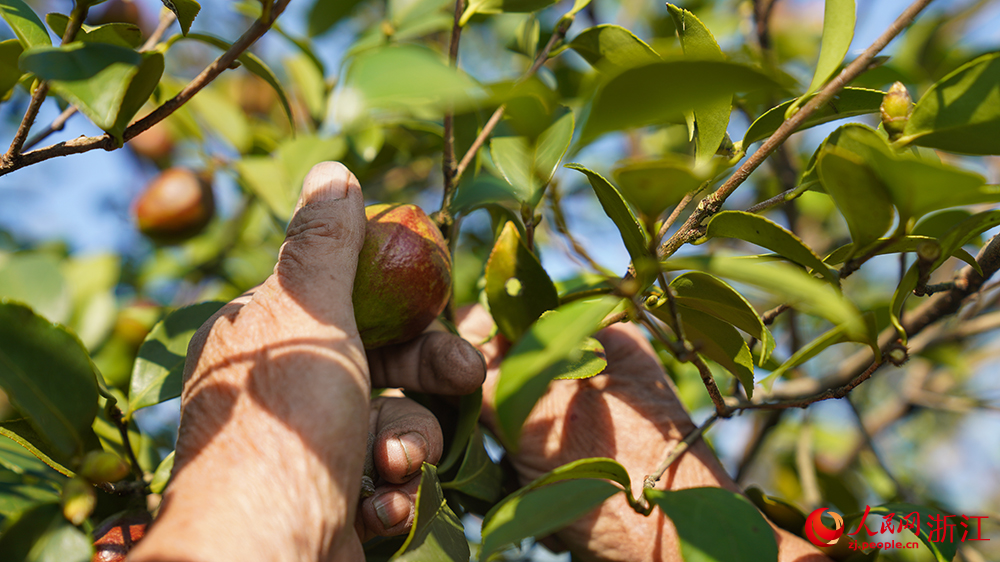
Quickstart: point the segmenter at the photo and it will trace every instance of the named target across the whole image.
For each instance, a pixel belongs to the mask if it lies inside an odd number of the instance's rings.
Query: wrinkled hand
[[[695,428],[645,336],[632,324],[615,324],[595,336],[605,347],[608,365],[602,374],[586,380],[553,380],[523,425],[518,452],[510,456],[522,485],[564,464],[587,457],[611,457],[622,463],[632,478],[634,495],[640,496],[643,477],[652,473],[678,441]],[[621,561],[681,561],[678,538],[673,524],[657,509],[648,518],[636,513],[619,494],[547,540],[549,546],[569,549],[582,560]],[[699,441],[666,472],[656,487],[665,490],[711,486],[740,491],[705,443]],[[479,346],[487,360],[488,372],[484,388],[483,421],[495,428],[494,398],[500,363],[509,346],[500,335]],[[459,311],[458,324],[462,336],[477,345],[490,336],[493,321],[481,306]],[[781,562],[820,562],[829,560],[803,540],[779,529],[777,534]]]
[[[355,271],[366,224],[362,194],[356,178],[341,164],[329,162],[315,166],[307,178],[274,272],[258,289],[224,306],[192,339],[185,368],[181,418],[174,472],[156,522],[129,559],[135,561],[364,560],[360,542],[373,536],[405,533],[412,522],[412,508],[422,462],[437,462],[442,452],[442,433],[433,416],[419,405],[401,398],[369,399],[371,387],[399,387],[440,394],[466,394],[476,389],[484,378],[483,360],[469,344],[454,336],[434,332],[407,343],[366,354],[357,333],[351,297]],[[375,434],[374,461],[382,479],[373,496],[358,503],[368,432]]]

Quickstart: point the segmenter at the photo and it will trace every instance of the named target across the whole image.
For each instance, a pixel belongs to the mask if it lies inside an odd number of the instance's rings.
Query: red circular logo
[[[834,545],[843,534],[845,529],[843,519],[840,515],[830,510],[829,515],[834,519],[834,529],[830,529],[825,526],[821,519],[823,513],[827,511],[827,508],[820,508],[813,511],[807,518],[804,530],[806,538],[815,545],[821,547]]]

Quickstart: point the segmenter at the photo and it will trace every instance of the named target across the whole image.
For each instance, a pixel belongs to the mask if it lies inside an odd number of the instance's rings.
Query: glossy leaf
[[[877,240],[874,245],[878,250],[875,255],[881,255],[908,252],[915,252],[921,244],[938,242],[932,237],[911,235],[896,239],[884,238]],[[853,244],[847,244],[831,252],[823,261],[829,265],[834,266],[845,262],[854,251]],[[958,248],[953,255],[957,257],[975,268],[980,268],[975,258],[962,248]]]
[[[719,488],[691,488],[675,491],[645,490],[646,497],[671,519],[678,533],[682,555],[687,562],[760,562],[777,561],[778,551],[773,530],[757,509],[743,495]],[[726,534],[720,535],[718,529],[727,529]]]
[[[98,26],[91,26],[84,24],[78,32],[74,39],[76,41],[106,43],[132,49],[139,47],[142,43],[142,31],[137,25],[123,22],[113,22]],[[69,22],[69,17],[63,14],[55,13],[47,13],[44,20],[57,36],[62,37]]]
[[[454,479],[441,485],[443,489],[451,489],[489,503],[494,503],[502,496],[503,472],[499,465],[493,462],[485,450],[482,433],[476,426],[471,436],[468,440],[463,461]]]
[[[884,91],[849,87],[843,89],[829,102],[809,116],[798,130],[800,131],[836,120],[879,112],[880,106],[884,96]],[[790,100],[769,110],[755,120],[745,134],[742,144],[744,148],[755,142],[765,139],[775,132],[785,120],[784,114],[796,100]],[[812,95],[807,98],[803,97],[803,105],[811,99]]]
[[[336,24],[353,11],[356,6],[360,4],[361,0],[346,0],[333,2],[326,0],[314,0],[306,18],[308,36],[315,37],[321,35],[330,29]]]
[[[142,61],[136,74],[129,84],[113,127],[107,132],[121,142],[123,138],[123,133],[138,112],[149,99],[159,84],[164,70],[164,55],[156,51],[142,54]]]
[[[877,358],[881,359],[882,354],[877,342],[877,331],[874,324],[874,317],[867,318],[869,329],[867,336],[863,338],[853,337],[848,333],[846,325],[836,326],[801,347],[788,359],[761,381],[765,388],[770,389],[772,383],[790,370],[804,363],[829,347],[844,342],[855,342],[868,344]]]
[[[732,108],[732,94],[723,94],[716,98],[708,99],[696,106],[693,111],[696,128],[696,158],[699,163],[704,163],[713,157],[725,137]],[[725,57],[714,37],[704,24],[691,12],[667,3],[667,8],[674,22],[685,57],[696,60],[724,61]]]
[[[480,14],[517,13],[533,12],[546,7],[554,3],[554,0],[471,0],[462,15],[460,21],[460,25],[464,26],[473,15]]]
[[[623,27],[611,24],[603,24],[586,29],[578,34],[568,45],[595,68],[601,71],[611,73],[663,60],[650,46]]]
[[[694,162],[679,156],[665,155],[658,160],[642,161],[626,164],[613,170],[612,175],[623,197],[641,213],[650,218],[658,217],[667,209],[679,203],[685,195],[700,188],[704,179],[693,171]]]
[[[37,47],[25,51],[20,60],[21,69],[32,73],[44,80],[48,80],[53,91],[74,105],[99,127],[107,131],[114,126],[127,90],[142,61],[142,55],[133,50],[104,43],[88,43],[76,42],[60,47]]]
[[[479,559],[485,560],[502,549],[532,536],[542,537],[557,531],[588,513],[612,496],[621,492],[621,488],[602,480],[583,478],[561,481],[545,487],[533,489],[521,495],[510,496],[489,512],[484,520],[482,532],[483,540]]]
[[[75,464],[73,458],[60,452],[34,429],[27,418],[16,418],[0,422],[0,434],[22,447],[28,453],[36,459],[61,474],[70,477],[76,475],[70,466]],[[101,447],[94,432],[83,430],[83,450],[90,450]]]
[[[451,205],[451,210],[457,214],[466,214],[490,204],[506,204],[515,208],[519,207],[520,202],[518,190],[506,181],[486,174],[481,174],[472,179],[461,182]]]
[[[977,520],[971,518],[966,521],[961,515],[949,515],[933,508],[902,503],[891,503],[875,507],[869,511],[873,515],[884,517],[891,514],[896,524],[901,524],[906,517],[911,517],[907,523],[916,523],[919,517],[919,523],[912,530],[934,557],[937,562],[950,562],[954,560],[965,529],[960,526],[964,523],[968,526],[968,541],[978,536]],[[954,525],[954,534],[948,531],[949,525]],[[858,527],[852,526],[850,531]]]
[[[713,316],[731,324],[749,334],[762,342],[764,351],[761,355],[760,362],[761,366],[768,359],[775,345],[772,335],[756,311],[746,299],[728,284],[718,278],[703,272],[690,272],[678,276],[670,282],[670,288],[674,292],[677,303]]]
[[[171,451],[161,462],[154,473],[149,485],[151,492],[155,494],[162,494],[171,476],[174,463],[174,451]]]
[[[224,305],[220,302],[206,302],[182,308],[172,312],[154,326],[141,346],[134,366],[130,384],[128,418],[137,410],[180,396],[184,364],[189,342],[195,331]]]
[[[183,34],[187,35],[193,22],[199,13],[201,8],[199,3],[194,0],[161,0],[163,4],[175,14]]]
[[[467,561],[470,557],[469,548],[462,523],[446,502],[438,478],[436,468],[424,462],[421,471],[421,478],[414,508],[414,519],[410,532],[401,548],[393,555],[393,560],[406,562],[459,561]]]
[[[830,284],[813,277],[798,267],[778,262],[765,262],[756,259],[715,256],[697,256],[671,259],[662,263],[665,270],[695,270],[758,287],[778,297],[784,302],[805,312],[825,318],[836,325],[848,324],[849,334],[860,336],[866,332],[865,324],[857,308]]]
[[[847,53],[854,35],[856,12],[854,0],[825,0],[825,5],[822,36],[819,59],[811,82],[805,94],[798,100],[804,100],[818,90],[837,70]],[[799,104],[794,103],[786,110],[785,117],[789,117],[797,111]]]
[[[6,529],[0,539],[0,558],[6,562],[89,562],[93,554],[91,540],[85,533],[68,522],[63,516],[59,503],[47,503],[35,507],[24,513]]]
[[[41,20],[28,4],[21,0],[0,0],[0,16],[10,25],[19,41],[25,50],[37,47],[51,46],[51,39]]]
[[[931,214],[919,220],[916,224],[911,233],[912,235],[930,237],[936,239],[942,237],[956,225],[962,221],[972,216],[972,213],[964,209],[952,209]]]
[[[30,309],[20,304],[0,300],[0,385],[18,411],[28,418],[32,427],[59,457],[55,459],[62,463],[72,463],[86,451],[92,424],[98,409],[98,393],[94,367],[84,347],[74,335],[38,316]]]
[[[0,100],[6,99],[20,80],[23,74],[18,65],[18,60],[23,50],[21,43],[16,39],[10,39],[5,41],[0,42]]]
[[[540,134],[536,142],[525,136],[499,136],[492,139],[490,144],[492,160],[504,177],[514,188],[519,200],[533,209],[537,206],[558,165],[568,149],[573,135],[574,121],[573,113],[564,107],[562,115]]]
[[[728,62],[679,60],[654,63],[626,70],[608,81],[596,94],[581,136],[581,143],[586,144],[602,134],[613,131],[648,125],[682,121],[685,114],[704,104],[706,100],[718,100],[734,94],[771,88],[777,86],[773,80],[760,72],[747,66]]]
[[[467,454],[466,449],[471,436],[476,431],[482,404],[482,388],[478,388],[474,393],[463,396],[459,399],[458,412],[458,418],[454,425],[454,433],[451,445],[447,453],[440,461],[437,466],[440,473],[445,473],[459,460]]]
[[[605,212],[613,221],[621,234],[624,244],[634,264],[652,259],[648,245],[647,236],[642,226],[616,187],[609,182],[603,177],[579,164],[566,164],[567,168],[581,172],[586,175],[598,198]],[[651,283],[653,279],[641,279],[639,284],[644,287]]]
[[[902,136],[897,142],[969,154],[1000,154],[1000,135],[995,134],[1000,125],[1000,90],[995,86],[1000,79],[1000,53],[990,53],[973,60],[952,72],[929,89],[917,103]]]
[[[823,276],[834,286],[839,286],[839,279],[837,273],[833,271],[797,236],[779,225],[762,216],[741,211],[723,211],[714,216],[708,226],[706,238],[720,237],[735,238],[767,248],[790,260]]]
[[[0,296],[13,301],[19,301],[29,306],[40,315],[53,322],[64,323],[69,322],[72,305],[69,289],[59,266],[59,261],[53,256],[39,252],[22,252],[9,255],[5,260],[0,259]]]
[[[607,365],[606,354],[602,344],[594,338],[586,338],[580,348],[580,356],[574,361],[564,361],[559,364],[559,375],[554,378],[557,380],[578,380],[593,377],[603,372]]]
[[[517,342],[528,329],[544,312],[558,307],[559,301],[555,287],[535,255],[524,245],[513,222],[507,222],[496,242],[486,265],[486,294],[492,315],[501,333],[511,342]]]
[[[819,154],[817,165],[819,176],[826,190],[831,196],[847,222],[855,246],[859,251],[884,235],[893,222],[893,212],[886,186],[858,156],[853,153],[834,147],[828,147]]]
[[[539,398],[544,394],[550,380],[562,374],[560,364],[565,361],[573,362],[582,354],[581,343],[598,329],[603,319],[621,304],[621,299],[614,297],[600,297],[576,301],[560,307],[553,313],[539,319],[509,351],[500,368],[500,377],[496,391],[496,408],[498,425],[505,438],[508,449],[516,450],[522,424]]]
[[[684,329],[686,338],[696,346],[700,354],[719,364],[739,379],[749,397],[752,398],[754,383],[753,358],[747,345],[740,333],[729,323],[721,320],[712,315],[678,304],[678,310]],[[670,318],[665,305],[653,310],[654,314],[669,324]]]
[[[277,95],[290,124],[294,127],[295,123],[289,101],[283,85],[271,69],[257,56],[249,52],[244,52],[237,58],[248,71],[262,79],[270,85]],[[188,33],[188,38],[197,40],[216,47],[224,51],[228,50],[232,46],[228,42],[214,36],[200,33]],[[340,4],[340,2],[334,2],[330,4]]]

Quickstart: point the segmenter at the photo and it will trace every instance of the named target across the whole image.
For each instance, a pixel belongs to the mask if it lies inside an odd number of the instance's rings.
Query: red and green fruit
[[[366,207],[367,224],[365,241],[360,254],[353,295],[354,310],[360,335],[364,346],[369,349],[410,340],[420,334],[444,309],[451,295],[451,261],[448,246],[434,222],[417,206],[406,204],[379,204]]]
[[[140,231],[155,242],[169,244],[181,242],[198,234],[212,219],[215,209],[214,199],[210,183],[207,178],[188,169],[175,167],[164,171],[153,180],[136,202],[133,212],[137,224]]]
[[[94,552],[91,562],[124,562],[127,554],[146,533],[147,526],[153,520],[148,512],[140,511],[131,511],[115,517],[98,527],[94,532]]]

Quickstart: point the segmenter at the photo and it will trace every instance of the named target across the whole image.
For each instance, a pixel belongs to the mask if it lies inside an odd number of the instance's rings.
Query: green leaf
[[[762,216],[741,211],[724,211],[715,215],[709,223],[706,238],[724,237],[740,239],[769,249],[790,260],[823,276],[835,287],[839,287],[839,279],[837,273],[831,269],[797,236],[779,225]]]
[[[838,69],[848,51],[854,35],[856,12],[854,0],[826,0],[825,5],[823,31],[819,59],[810,85],[805,94],[801,97],[786,110],[785,117],[789,117],[795,113],[801,102],[818,90]]]
[[[1000,53],[989,53],[973,60],[957,69],[932,86],[917,103],[902,136],[897,142],[901,144],[911,144],[955,152],[971,154],[1000,154],[1000,135],[995,134],[1000,125],[1000,90],[995,86],[1000,79]]]
[[[51,45],[51,39],[41,20],[33,10],[22,0],[0,0],[0,16],[10,25],[19,41],[25,50],[33,48]]]
[[[686,114],[705,104],[706,100],[717,101],[737,93],[777,87],[771,78],[750,67],[729,62],[680,60],[658,62],[626,70],[608,81],[595,95],[589,115],[581,136],[581,146],[608,132],[635,127],[672,122],[681,122]]]
[[[577,360],[581,352],[581,342],[598,330],[603,319],[622,303],[622,299],[614,297],[599,297],[580,300],[561,306],[553,313],[538,320],[509,351],[500,368],[500,377],[496,391],[496,405],[498,425],[507,441],[508,449],[516,450],[522,424],[539,398],[544,394],[550,380],[561,373],[560,362]]]
[[[489,511],[483,523],[480,559],[485,561],[493,554],[510,545],[516,544],[528,537],[543,537],[561,529],[594,509],[615,494],[621,492],[620,488],[606,481],[587,478],[560,481],[545,487],[535,488],[523,494],[509,497]]]
[[[451,489],[492,504],[502,496],[503,470],[491,460],[485,449],[482,433],[476,426],[468,442],[463,461],[454,479],[441,485],[443,489]]]
[[[21,79],[23,74],[18,65],[18,60],[23,51],[23,47],[17,39],[12,39],[0,42],[0,100],[5,100],[9,95]]]
[[[777,561],[778,550],[773,531],[761,514],[745,497],[737,493],[719,488],[691,488],[677,491],[644,490],[646,497],[669,517],[677,530],[683,558],[687,562],[758,562]],[[726,529],[725,535],[720,535],[718,529]]]
[[[408,562],[438,562],[467,561],[470,557],[469,548],[462,523],[446,502],[438,478],[436,468],[432,465],[424,463],[421,470],[421,478],[415,505],[413,525],[403,545],[393,556],[393,560]]]
[[[597,70],[608,73],[613,73],[630,68],[661,61],[660,57],[651,47],[625,28],[611,24],[602,24],[582,30],[567,46],[574,50]]]
[[[308,110],[309,114],[316,122],[320,122],[326,114],[328,89],[323,77],[323,66],[309,57],[310,52],[306,50],[306,54],[300,54],[285,59],[284,63],[286,71],[294,86],[294,90]]]
[[[374,109],[387,109],[405,111],[412,111],[414,107],[444,108],[451,105],[457,111],[470,106],[481,90],[474,80],[460,71],[447,65],[437,53],[425,48],[409,45],[405,46],[390,46],[370,51],[358,56],[349,67],[341,99],[352,99],[356,106],[356,115],[347,116],[356,119]]]
[[[885,234],[893,220],[893,212],[886,186],[856,154],[833,146],[827,146],[820,154],[817,160],[817,169],[824,187],[831,196],[847,222],[855,247],[860,251]]]
[[[274,89],[281,103],[289,122],[294,130],[295,122],[287,95],[283,86],[274,73],[259,57],[249,52],[244,52],[237,58],[248,71],[264,80]],[[224,51],[228,50],[232,46],[228,42],[212,35],[197,33],[188,33],[188,38],[197,40],[216,47]],[[329,4],[339,5],[339,2],[333,2]]]
[[[123,133],[137,113],[149,99],[159,84],[164,70],[164,55],[159,52],[150,52],[142,54],[142,61],[138,71],[130,83],[122,102],[114,127],[108,130],[110,134],[121,142],[123,138]]]
[[[56,471],[68,477],[76,475],[67,465],[75,465],[74,459],[60,452],[36,431],[27,418],[16,418],[0,422],[0,434],[22,447],[35,458]],[[94,431],[84,432],[82,439],[84,443],[82,449],[89,450],[101,448]]]
[[[207,127],[203,127],[215,132],[222,139],[226,141],[240,153],[245,154],[253,148],[253,131],[246,115],[235,100],[214,88],[204,88],[185,105],[190,108]]]
[[[0,384],[17,410],[27,417],[32,427],[53,449],[59,456],[56,461],[73,463],[86,452],[92,424],[98,409],[98,393],[94,367],[84,347],[74,335],[37,315],[29,308],[0,298]]]
[[[568,149],[572,138],[574,123],[573,113],[566,108],[562,108],[562,114],[546,129],[539,136],[536,143],[526,136],[506,136],[494,137],[490,143],[492,159],[503,176],[514,188],[519,200],[533,209],[537,206],[560,161]]]
[[[47,503],[35,507],[24,513],[6,529],[0,539],[0,558],[6,562],[89,562],[93,554],[91,540],[86,534],[72,525],[63,516],[59,503]]]
[[[274,215],[286,222],[290,220],[296,203],[295,196],[290,182],[282,166],[272,158],[268,156],[248,156],[234,163],[234,167],[238,175],[239,180],[246,190],[258,197]]]
[[[593,377],[603,372],[607,365],[606,354],[602,344],[594,338],[586,338],[580,348],[580,356],[574,361],[567,360],[559,363],[557,372],[561,373],[553,379],[560,380],[579,380]]]
[[[125,48],[133,49],[139,47],[142,43],[142,31],[137,25],[123,22],[113,22],[98,26],[91,26],[84,24],[75,36],[74,41],[107,43]],[[62,37],[69,22],[69,17],[63,14],[55,13],[50,13],[45,16],[46,22],[57,36]]]
[[[189,342],[196,330],[200,327],[226,303],[218,302],[205,302],[176,310],[157,323],[147,336],[140,349],[134,366],[130,384],[128,418],[137,410],[149,406],[180,396],[182,385],[183,368]]]
[[[701,271],[742,283],[753,285],[771,293],[790,305],[810,314],[814,314],[828,320],[836,325],[847,324],[849,333],[861,337],[866,331],[865,323],[856,307],[836,289],[826,282],[813,277],[798,267],[779,262],[764,262],[758,259],[715,256],[696,256],[671,259],[662,263],[665,270],[692,270]]]
[[[18,474],[8,469],[0,469],[0,525],[5,524],[9,519],[14,518],[33,507],[43,503],[59,502],[59,496],[55,482],[50,480],[39,481],[37,476],[33,474]],[[59,480],[66,480],[60,476]]]
[[[728,284],[718,278],[703,272],[689,272],[679,276],[670,282],[670,288],[674,292],[677,304],[706,313],[727,322],[749,334],[763,343],[763,351],[760,358],[760,365],[767,361],[775,345],[774,339],[761,318],[747,300]]]
[[[345,0],[332,2],[328,0],[315,0],[310,8],[306,19],[307,23],[307,32],[310,37],[315,37],[321,35],[330,29],[338,22],[351,13],[362,0]]]
[[[0,257],[0,297],[22,302],[29,306],[39,314],[54,322],[61,323],[68,322],[72,308],[72,303],[67,285],[59,266],[59,261],[51,255],[39,252],[22,252],[9,255],[5,261]]]
[[[482,389],[478,388],[474,393],[463,396],[459,399],[458,418],[454,425],[454,434],[451,445],[447,453],[437,465],[439,473],[446,473],[463,455],[467,455],[466,449],[472,435],[476,430],[482,404]]]
[[[555,0],[471,0],[462,15],[460,20],[459,25],[464,26],[473,15],[477,14],[520,13],[533,12],[553,4]]]
[[[187,35],[193,22],[199,13],[201,8],[199,3],[194,0],[161,0],[165,6],[175,14],[184,35]]]
[[[922,243],[937,243],[936,239],[926,236],[916,236],[912,235],[899,238],[881,238],[872,245],[879,249],[874,255],[881,255],[908,252],[915,252]],[[823,261],[829,265],[834,266],[845,262],[854,252],[854,244],[847,244],[831,252]],[[962,248],[958,248],[953,255],[977,269],[980,267],[975,258]]]
[[[696,174],[693,169],[693,161],[679,155],[665,154],[661,159],[629,163],[613,170],[612,175],[623,197],[641,213],[649,218],[659,217],[666,209],[679,203],[685,195],[700,188],[705,179]]]
[[[895,521],[902,523],[903,519],[910,516],[915,512],[918,516],[910,519],[908,523],[917,523],[912,531],[923,543],[938,562],[950,562],[955,558],[964,529],[959,524],[964,521],[961,515],[953,515],[949,516],[942,512],[932,508],[902,503],[890,503],[870,509],[870,513],[874,515],[891,515]],[[976,519],[969,519],[967,523],[970,539],[977,536]],[[954,533],[950,534],[947,530],[948,525],[954,525]]]
[[[678,304],[677,308],[685,333],[686,339],[697,346],[698,353],[716,362],[739,379],[747,393],[748,397],[752,397],[754,385],[753,358],[747,345],[743,338],[731,324],[701,311]],[[669,325],[673,324],[668,305],[664,302],[658,306],[649,308],[651,312]]]
[[[869,332],[865,338],[852,337],[848,332],[846,325],[837,326],[826,332],[800,348],[787,360],[760,382],[769,390],[773,381],[784,375],[788,371],[804,363],[832,345],[847,342],[856,342],[868,344],[877,358],[881,359],[881,351],[877,342],[877,331],[874,325],[874,318],[871,317],[869,323]]]
[[[162,494],[166,486],[170,479],[174,463],[174,458],[175,452],[171,451],[161,462],[154,473],[153,478],[149,485],[151,492],[155,494]]]
[[[732,109],[732,94],[724,95],[711,99],[697,105],[693,111],[697,132],[695,137],[696,145],[696,158],[699,163],[705,163],[713,157],[725,137]],[[704,24],[691,12],[667,3],[667,8],[674,22],[685,57],[695,60],[724,61],[725,57],[714,37]]]
[[[836,120],[879,112],[884,95],[883,91],[849,87],[842,90],[829,102],[809,116],[797,131],[803,130]],[[745,134],[742,144],[744,148],[755,142],[765,139],[775,132],[783,123],[788,109],[797,100],[789,100],[769,110],[755,120]],[[797,98],[803,100],[804,105],[813,95]]]
[[[911,234],[917,236],[923,236],[937,239],[942,237],[956,225],[962,221],[970,217],[972,213],[964,209],[952,209],[935,213],[925,217],[918,221]]]
[[[126,92],[142,61],[142,55],[131,49],[104,43],[91,43],[75,42],[61,47],[38,47],[26,50],[19,60],[21,69],[49,82],[52,90],[75,106],[104,131],[114,127]]]
[[[578,171],[586,175],[598,198],[606,214],[613,220],[621,235],[624,243],[633,263],[637,264],[652,259],[650,252],[646,233],[617,188],[600,175],[579,164],[571,163],[564,167]],[[647,278],[639,280],[643,290],[653,280]]]
[[[455,196],[451,203],[451,211],[455,214],[461,214],[466,215],[475,210],[490,204],[506,204],[515,208],[520,208],[519,191],[506,181],[486,174],[480,174],[471,179],[466,180],[467,176],[463,176]]]
[[[507,222],[496,242],[487,262],[485,273],[486,283],[486,294],[492,315],[501,333],[511,342],[517,342],[543,312],[557,308],[560,302],[555,287],[535,255],[523,243],[513,222]]]

